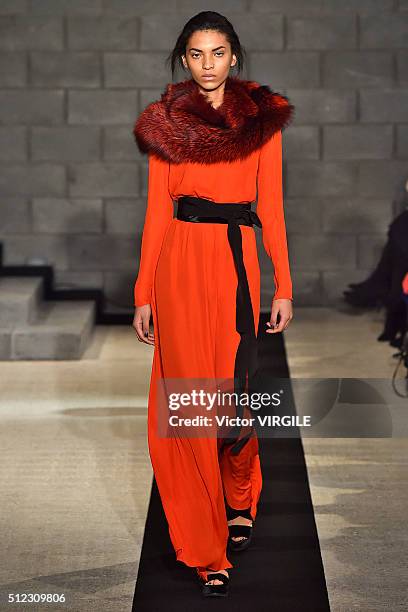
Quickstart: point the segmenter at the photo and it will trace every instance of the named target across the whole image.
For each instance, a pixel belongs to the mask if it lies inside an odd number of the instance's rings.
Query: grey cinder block
[[[366,15],[360,17],[360,42],[361,48],[379,49],[380,48],[408,48],[408,15],[402,13],[398,14],[380,14],[374,15]]]
[[[61,19],[52,17],[42,16],[11,15],[0,17],[0,49],[8,51],[35,50],[42,50],[57,51],[62,50],[64,46],[63,35],[63,24]]]
[[[0,128],[0,161],[26,161],[27,157],[27,128],[22,126],[5,126]]]
[[[298,49],[352,49],[357,47],[357,20],[355,15],[322,16],[318,19],[314,18],[289,18],[287,24],[287,49]]]
[[[145,219],[146,207],[146,202],[144,198],[130,199],[124,199],[120,198],[116,199],[109,198],[104,201],[105,225],[107,234],[132,234],[137,235],[143,227]]]
[[[374,51],[370,52],[358,51],[331,51],[324,54],[322,58],[322,63],[323,85],[330,88],[337,88],[386,87],[393,85],[393,60],[392,53],[388,51]]]
[[[182,10],[179,0],[139,0],[136,2],[133,0],[103,0],[103,5],[104,13],[108,15],[134,15],[138,16],[150,13],[156,13],[171,14],[179,10]]]
[[[94,269],[102,271],[109,270],[134,270],[137,262],[137,241],[134,235],[126,237],[119,235],[108,235],[92,236],[77,234],[69,238],[68,247],[69,267],[75,269],[93,270]]]
[[[408,86],[408,50],[403,49],[398,51],[396,55],[397,67],[397,81],[400,86]]]
[[[19,195],[64,195],[66,188],[66,174],[65,169],[62,165],[49,163],[35,164],[8,164],[4,163],[1,167],[0,174],[0,195],[10,196]]]
[[[359,234],[362,230],[366,234],[380,233],[388,226],[392,219],[392,203],[391,199],[384,198],[384,199],[371,197],[367,198],[352,196],[351,197],[335,198],[330,198],[322,199],[322,233],[338,233]]]
[[[289,130],[283,132],[283,144],[284,158],[289,160],[296,159],[319,159],[320,155],[319,132],[319,128],[316,126],[299,126],[295,125]]]
[[[300,161],[288,161],[286,174],[287,180],[286,195],[292,197],[298,197],[306,195],[327,196],[332,196],[349,195],[353,194],[357,183],[357,168],[352,162]]]
[[[31,154],[33,160],[41,161],[44,160],[52,160],[61,162],[92,161],[100,159],[101,137],[101,128],[97,126],[63,126],[59,127],[47,126],[41,127],[32,127]]]
[[[314,88],[319,86],[319,57],[317,52],[311,51],[300,52],[294,51],[286,52],[254,52],[250,53],[250,62],[251,78],[258,80],[271,85],[273,89],[289,87],[305,88],[306,89]]]
[[[394,198],[396,194],[405,184],[407,177],[407,165],[405,161],[389,160],[368,160],[366,161],[360,161],[358,165],[358,178],[357,193],[363,196]]]
[[[108,126],[104,128],[104,143],[103,158],[107,160],[118,161],[126,161],[128,160],[141,161],[143,157],[136,144],[133,133],[133,124],[123,126]]]
[[[28,198],[22,197],[3,197],[1,198],[0,209],[0,234],[13,233],[28,233],[32,231],[30,202]]]
[[[403,89],[397,88],[390,88],[386,89],[377,89],[374,96],[372,90],[364,89],[361,92],[361,122],[388,122],[392,123],[408,121],[408,88]]]
[[[276,11],[289,14],[306,15],[312,15],[318,18],[322,15],[326,15],[341,14],[345,12],[373,13],[377,14],[382,11],[391,11],[395,8],[393,0],[357,0],[342,0],[342,3],[337,0],[309,0],[306,2],[303,0],[272,0],[252,0],[251,5],[252,10],[258,12],[265,12]]]
[[[91,15],[98,16],[102,11],[103,0],[29,0],[30,4],[30,9],[33,14],[42,15],[61,15],[61,16],[74,14],[87,15]]]
[[[98,88],[101,84],[102,73],[99,54],[92,52],[62,52],[58,53],[44,52],[35,52],[31,53],[31,81],[34,86],[47,87],[71,87]]]
[[[357,107],[357,99],[356,92],[351,90],[333,89],[316,89],[312,90],[287,88],[286,92],[295,107],[294,125],[315,123],[320,124],[345,123],[352,122],[356,119]]]
[[[52,125],[62,123],[63,119],[64,91],[60,90],[4,90],[0,91],[0,123],[7,124],[40,125]]]
[[[107,87],[112,88],[146,87],[163,87],[168,80],[167,68],[165,66],[165,59],[167,54],[155,51],[148,53],[104,53],[104,73],[105,83]]]
[[[291,235],[290,249],[293,262],[293,269],[302,269],[312,270],[316,269],[324,270],[348,268],[352,269],[356,263],[357,236],[352,235],[335,233],[319,234],[306,235],[296,234]]]
[[[11,233],[4,236],[2,240],[4,249],[4,265],[50,265],[60,269],[68,269],[67,248],[67,236],[63,234],[51,235],[42,235],[40,240],[36,234],[24,235]]]
[[[397,157],[407,159],[408,155],[408,125],[398,125],[397,128]]]
[[[24,87],[27,83],[27,58],[25,52],[16,52],[2,52],[0,55],[0,87]]]
[[[126,124],[131,125],[138,115],[137,92],[134,90],[124,91],[101,89],[102,90],[87,91],[71,90],[68,94],[68,124],[81,125],[109,125]]]
[[[24,14],[28,10],[28,6],[29,0],[3,0],[0,4],[0,15],[11,15]]]
[[[68,234],[85,232],[94,233],[99,233],[103,230],[102,223],[102,199],[97,199],[34,198],[32,204],[33,231],[40,233],[61,233]]]
[[[309,197],[306,192],[303,197],[284,197],[284,213],[287,231],[290,235],[293,233],[305,233],[310,234],[322,232],[322,207],[326,199],[314,197]]]
[[[90,163],[89,162],[78,164],[69,164],[68,175],[68,183],[69,195],[72,197],[93,197],[116,196],[133,196],[139,194],[139,176],[135,164],[127,162],[116,163],[108,162],[98,162]]]
[[[122,17],[119,12],[117,17],[83,17],[72,17],[67,20],[68,40],[68,47],[73,50],[92,50],[117,51],[136,50],[139,46],[139,25],[136,18]]]
[[[323,157],[330,160],[343,159],[391,159],[393,151],[393,129],[392,125],[355,125],[345,126],[323,126]]]

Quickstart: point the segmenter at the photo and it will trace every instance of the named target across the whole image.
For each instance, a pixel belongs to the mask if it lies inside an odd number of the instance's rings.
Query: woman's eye
[[[190,56],[194,59],[196,59],[201,55],[198,53],[194,53]],[[223,56],[224,54],[224,52],[220,51],[221,52],[216,52],[215,55],[219,56]]]

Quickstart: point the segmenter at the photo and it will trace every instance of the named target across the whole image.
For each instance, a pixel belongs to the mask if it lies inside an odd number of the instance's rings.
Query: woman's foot
[[[233,519],[228,521],[228,526],[235,525],[242,525],[252,527],[253,525],[253,521],[249,519],[242,516],[237,516],[237,517]],[[247,539],[245,536],[230,536],[231,540],[234,542],[238,542]]]
[[[209,570],[207,573],[207,582],[204,583],[207,584],[223,584],[223,582],[221,580],[217,579],[210,579],[211,574],[221,573],[222,574],[229,578],[229,575],[227,570],[223,570],[213,571]]]
[[[202,589],[202,594],[207,597],[210,596],[220,596],[224,597],[228,595],[229,583],[229,575],[227,570],[220,570],[216,571],[212,570],[207,570],[207,580],[198,572],[199,577]]]
[[[251,542],[254,520],[251,514],[250,508],[242,510],[234,509],[228,506],[227,517],[227,522],[229,531],[228,544],[229,551],[236,552],[246,550],[249,546]]]

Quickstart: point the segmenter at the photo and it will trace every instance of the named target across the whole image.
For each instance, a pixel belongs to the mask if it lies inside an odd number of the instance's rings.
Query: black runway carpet
[[[226,611],[281,612],[326,612],[330,610],[325,579],[301,440],[297,438],[260,438],[260,456],[263,478],[263,484],[252,542],[249,549],[241,553],[227,553],[234,566],[230,571],[230,592],[227,598],[206,598],[202,596],[194,570],[177,561],[168,534],[168,528],[155,480],[153,482],[133,603],[132,612],[158,612],[188,609],[193,612],[208,611],[209,606]],[[263,376],[285,378],[289,376],[282,334],[262,334],[258,335],[260,366]],[[262,313],[259,326],[260,331],[266,329],[267,315]]]

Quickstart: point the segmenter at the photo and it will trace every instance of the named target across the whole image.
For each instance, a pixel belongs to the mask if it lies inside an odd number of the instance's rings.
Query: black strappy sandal
[[[200,584],[202,587],[202,592],[203,596],[210,597],[225,597],[228,595],[229,585],[229,577],[220,572],[207,571],[207,580],[203,579],[197,572],[197,574]],[[218,580],[222,582],[222,584],[206,584],[212,580]]]
[[[228,506],[227,507],[227,521],[232,520],[238,516],[252,520],[252,525],[228,525],[229,532],[228,545],[229,550],[236,552],[246,550],[251,543],[254,523],[254,520],[250,513],[250,509],[242,510],[236,510]],[[232,539],[234,537],[242,537],[243,539],[237,541]]]

